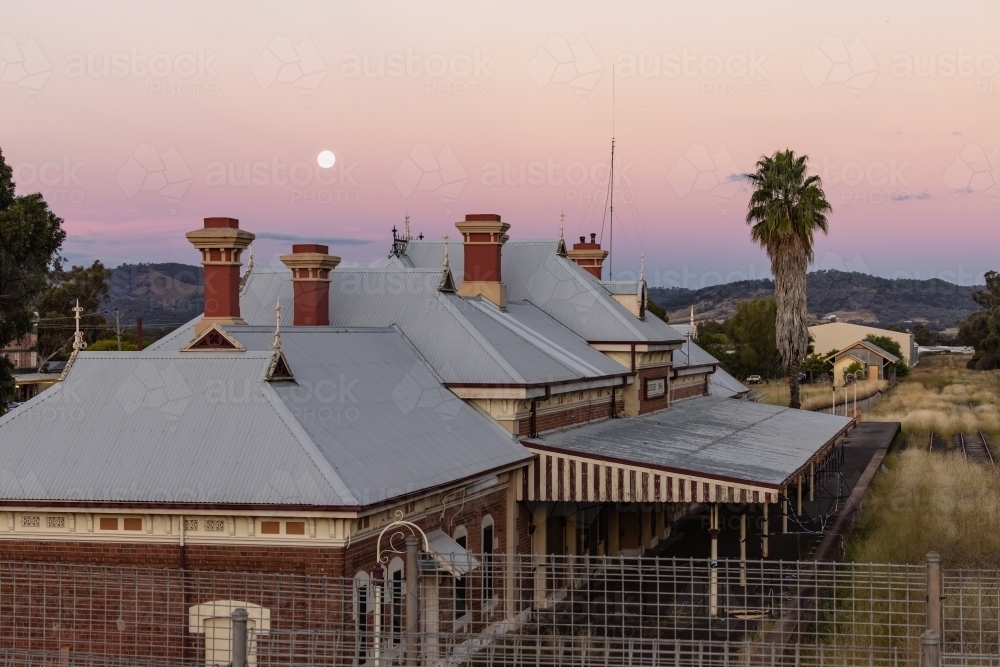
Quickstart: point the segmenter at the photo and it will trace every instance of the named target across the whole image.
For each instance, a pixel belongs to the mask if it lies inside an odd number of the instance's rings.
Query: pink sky
[[[1000,118],[1000,3],[984,2],[923,2],[603,3],[245,3],[22,3],[5,7],[0,36],[0,145],[22,192],[43,191],[70,233],[64,251],[72,261],[141,262],[198,260],[182,236],[207,216],[230,215],[261,237],[254,247],[259,262],[273,263],[294,239],[327,239],[346,263],[368,265],[388,253],[391,229],[409,212],[415,234],[456,236],[453,223],[469,212],[496,212],[512,225],[512,238],[555,237],[563,211],[567,238],[602,230],[615,92],[616,184],[614,267],[617,278],[635,274],[643,252],[650,283],[692,286],[765,274],[768,260],[750,242],[743,221],[749,192],[738,179],[763,154],[787,147],[809,155],[833,205],[830,235],[817,241],[817,266],[861,270],[889,277],[940,277],[960,283],[977,282],[997,261]],[[322,171],[315,160],[322,149],[337,154],[336,167]]]

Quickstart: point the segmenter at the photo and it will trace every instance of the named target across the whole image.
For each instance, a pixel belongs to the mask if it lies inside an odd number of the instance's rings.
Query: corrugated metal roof
[[[250,352],[193,352],[93,353],[80,356],[66,380],[0,419],[0,497],[5,499],[224,504],[348,506],[363,505],[472,476],[523,460],[530,455],[503,428],[446,389],[405,338],[395,329],[337,332],[327,328],[291,329],[282,332],[283,351],[297,383],[262,381],[272,355],[264,351],[273,334],[271,328],[233,327],[227,328]]]
[[[672,363],[674,368],[718,364],[718,360],[711,355],[692,341],[686,341],[677,349],[672,352]]]
[[[653,318],[640,320],[615,301],[607,287],[566,257],[557,254],[558,241],[507,241],[502,250],[502,276],[509,300],[529,301],[584,339],[597,342],[680,342],[683,338],[667,324]],[[408,244],[405,256],[415,267],[430,268],[441,266],[444,249],[443,242],[414,240]],[[460,282],[463,276],[464,256],[460,244],[449,244],[449,259],[455,279]]]
[[[330,321],[334,327],[398,326],[447,384],[527,385],[578,380],[627,373],[628,369],[615,362],[529,303],[509,302],[507,312],[501,311],[480,299],[466,299],[438,289],[443,271],[439,269],[339,269],[331,273]],[[291,325],[293,317],[291,279],[288,271],[257,270],[241,296],[241,314],[248,323],[267,326],[274,318],[273,308],[277,299],[289,306],[282,310],[282,326]]]
[[[731,398],[742,395],[749,394],[751,390],[719,366],[709,377],[709,391],[710,395],[724,398]]]
[[[638,281],[601,281],[601,285],[612,295],[627,295],[640,296],[643,283]]]
[[[675,403],[670,409],[637,418],[608,420],[562,431],[530,440],[540,444],[581,454],[611,459],[642,462],[649,465],[770,485],[780,485],[808,462],[811,457],[852,422],[849,418],[711,396],[705,396]]]
[[[899,357],[868,341],[864,340],[860,340],[827,357],[826,360],[842,357],[849,353],[853,349],[860,346],[868,349],[874,353],[893,363],[899,362]]]

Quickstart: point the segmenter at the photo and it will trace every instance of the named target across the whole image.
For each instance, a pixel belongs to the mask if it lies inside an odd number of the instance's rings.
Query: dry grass
[[[829,409],[832,404],[832,396],[833,392],[830,384],[809,384],[801,386],[801,395],[802,409],[809,410]],[[768,394],[761,402],[775,405],[788,406],[790,396],[788,384],[782,381],[773,381],[759,386],[759,390]],[[865,380],[857,383],[857,401],[887,388],[888,382],[881,380]],[[844,401],[846,396],[848,404],[852,406],[855,396],[855,386],[847,386],[845,395],[845,388],[837,386],[837,402],[840,406]]]
[[[890,471],[876,479],[847,548],[846,559],[858,562],[921,564],[927,552],[938,551],[946,568],[1000,568],[1000,474],[997,469],[967,461],[959,454],[928,453],[921,448],[914,448],[889,456],[886,463]]]
[[[971,371],[965,368],[968,356],[943,355],[924,359],[892,392],[859,418],[863,421],[897,421],[902,424],[903,432],[924,434],[934,432],[946,437],[959,433],[972,434],[983,432],[993,435],[1000,433],[1000,413],[997,408],[998,372]]]

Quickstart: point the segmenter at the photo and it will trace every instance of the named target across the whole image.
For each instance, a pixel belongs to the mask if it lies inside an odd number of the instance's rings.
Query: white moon
[[[331,168],[335,163],[336,158],[333,152],[328,150],[321,151],[317,158],[318,165],[325,169]]]

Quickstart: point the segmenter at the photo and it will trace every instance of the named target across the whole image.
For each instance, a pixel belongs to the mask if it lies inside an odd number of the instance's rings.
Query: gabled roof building
[[[372,568],[379,531],[400,516],[435,536],[433,544],[447,553],[640,554],[668,535],[673,521],[699,504],[733,502],[774,505],[821,464],[854,422],[848,419],[736,401],[747,389],[719,369],[717,360],[646,310],[646,282],[602,282],[603,251],[593,238],[568,248],[563,240],[509,241],[510,225],[496,215],[479,215],[457,222],[461,243],[402,239],[381,268],[347,269],[320,244],[300,244],[281,258],[288,270],[239,269],[253,235],[231,218],[209,218],[187,237],[201,254],[205,275],[205,313],[139,353],[90,353],[75,349],[61,383],[0,418],[0,499],[9,520],[0,523],[0,555],[16,559],[58,558],[68,562],[106,561],[193,568],[315,572],[349,576]],[[637,533],[622,513],[640,514],[649,530]],[[234,546],[247,556],[237,565],[230,558]],[[576,530],[574,522],[596,524],[593,530]]]

